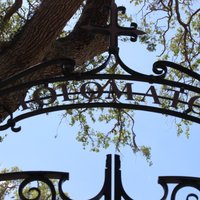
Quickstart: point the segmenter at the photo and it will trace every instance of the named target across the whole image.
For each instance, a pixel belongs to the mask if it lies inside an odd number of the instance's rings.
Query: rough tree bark
[[[84,0],[43,0],[41,4],[33,16],[24,26],[10,44],[1,49],[0,56],[0,80],[3,80],[30,66],[46,60],[51,60],[57,58],[71,58],[75,60],[77,66],[81,66],[85,62],[93,57],[106,50],[107,46],[107,38],[108,37],[96,34],[95,35],[82,29],[81,26],[88,23],[92,17],[96,24],[106,24],[108,13],[105,13],[104,6],[109,4],[111,0],[88,0],[84,8],[81,16],[73,30],[67,37],[61,39],[57,39],[66,24],[81,5]],[[0,97],[0,105],[3,105],[12,112],[18,109],[20,98],[24,98],[26,94],[26,91],[21,91],[16,94],[8,95]],[[54,67],[52,67],[42,72],[33,74],[24,78],[18,82],[21,82],[45,78],[54,76],[61,72]],[[2,122],[7,117],[8,113],[0,106],[0,118]]]

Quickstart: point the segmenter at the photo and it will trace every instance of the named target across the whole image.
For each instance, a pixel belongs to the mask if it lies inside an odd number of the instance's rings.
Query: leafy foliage
[[[140,7],[139,13],[141,17],[141,26],[144,27],[144,31],[148,34],[141,38],[141,41],[147,44],[147,48],[151,51],[155,51],[160,44],[163,49],[160,55],[167,59],[171,60],[176,61],[192,70],[196,71],[199,63],[199,36],[200,32],[198,22],[200,18],[200,10],[196,2],[192,0],[182,1],[174,0],[158,0],[154,1],[148,0],[143,1],[131,0],[131,2]]]
[[[0,181],[0,200],[5,200],[5,198],[8,198],[16,200],[20,200],[18,193],[18,190],[22,180],[10,180],[8,181]],[[52,199],[51,193],[49,187],[43,182],[37,181],[39,182],[35,182],[36,186],[35,186],[40,192],[40,199],[44,200],[48,200]],[[34,182],[29,184],[24,188],[23,192],[27,199],[35,199],[37,196],[38,198],[38,191],[34,189],[30,189],[33,188]],[[7,169],[7,168],[1,170],[0,173],[2,174],[16,172],[20,172],[21,170],[17,167],[12,167],[11,169]],[[54,185],[54,186],[58,185],[58,181],[56,180],[51,180]],[[57,198],[59,198],[59,193],[57,189],[56,192]],[[69,194],[65,193],[66,196],[69,196],[67,195]]]
[[[155,0],[130,0],[130,2],[138,8],[138,15],[140,18],[141,24],[138,25],[148,34],[140,38],[140,41],[146,45],[149,51],[157,51],[157,49],[162,49],[158,58],[163,58],[171,61],[175,61],[192,70],[198,72],[200,63],[199,54],[200,47],[199,42],[200,27],[199,26],[200,13],[195,0]],[[69,117],[69,123],[71,126],[78,125],[80,129],[77,135],[77,140],[81,142],[85,148],[88,144],[90,146],[92,151],[98,152],[102,148],[108,148],[110,144],[114,144],[118,152],[122,146],[129,145],[133,150],[133,152],[140,152],[150,161],[151,156],[149,147],[141,146],[137,145],[135,139],[135,134],[133,130],[134,122],[133,111],[120,109],[103,109],[96,111],[96,109],[67,110],[63,117]],[[40,3],[40,0],[27,0],[22,6],[16,7],[15,11],[5,18],[9,10],[14,5],[12,0],[0,1],[0,15],[1,19],[0,26],[0,48],[10,45],[17,35],[26,25],[31,18]],[[189,78],[174,70],[169,71],[168,79],[178,81],[183,81],[189,84],[198,86],[200,84]],[[81,66],[80,71],[94,68],[105,59],[105,55],[96,55],[98,56],[84,64],[86,66]],[[189,127],[190,123],[182,119],[181,122],[176,122],[178,135],[182,133],[184,129],[186,134],[189,135]],[[128,23],[132,20],[131,16],[120,14],[119,24],[122,25]],[[107,133],[95,129],[97,123],[109,124]],[[72,91],[76,91],[77,82],[70,86]],[[115,73],[115,64],[112,63],[113,67],[110,68],[110,73]],[[166,102],[162,101],[162,106],[165,107],[169,106]],[[67,35],[65,31],[59,36],[64,37]],[[164,86],[160,93],[166,92]],[[165,95],[172,95],[170,92]],[[125,37],[124,41],[128,41]],[[186,124],[186,128],[182,126]],[[65,30],[68,30],[67,26]]]
[[[0,200],[4,200],[7,195],[11,196],[11,198],[13,198],[12,195],[13,196],[15,191],[18,187],[19,185],[19,181],[1,181],[0,184]],[[1,170],[0,173],[2,174],[12,172],[18,172],[20,171],[18,167],[14,167],[10,169],[6,169],[6,168]]]
[[[150,51],[156,51],[161,53],[157,56],[161,59],[172,61],[178,63],[187,68],[195,72],[199,72],[199,68],[200,60],[199,56],[200,52],[200,43],[199,39],[200,33],[200,28],[199,24],[200,16],[200,10],[197,1],[193,0],[186,0],[181,1],[177,0],[158,0],[154,1],[150,0],[131,0],[130,2],[136,6],[139,11],[137,15],[140,19],[141,23],[140,25],[147,34],[139,39],[141,42],[147,45],[147,49]],[[182,81],[185,83],[192,85],[199,86],[199,82],[188,77],[173,69],[170,69],[167,79],[175,81]],[[189,135],[189,128],[192,123],[185,120],[178,121],[176,119],[177,130],[177,134],[185,133],[188,138]],[[165,88],[164,85],[160,93],[164,93]],[[168,90],[168,94],[164,94],[169,96],[172,95]],[[163,102],[163,106],[167,107],[168,105]],[[189,96],[182,98],[187,98],[193,94],[188,94]],[[184,105],[180,105],[181,107]]]
[[[36,9],[40,2],[40,0],[26,0],[28,1],[24,2],[24,5],[15,6],[16,2],[15,5],[12,0],[10,0],[3,2],[1,0],[0,5],[0,15],[1,19],[0,24],[0,42],[11,41],[22,28],[28,20],[30,20],[34,13]],[[15,1],[18,2],[20,1]]]

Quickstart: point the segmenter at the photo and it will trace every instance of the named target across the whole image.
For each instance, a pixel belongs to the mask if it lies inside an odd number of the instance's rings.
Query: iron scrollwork
[[[152,84],[163,85],[175,88],[178,95],[187,91],[192,93],[196,95],[188,101],[184,101],[180,99],[175,99],[175,95],[171,98],[163,96],[159,96],[158,93],[156,98],[163,99],[173,102],[176,104],[180,103],[186,106],[188,109],[181,111],[174,109],[160,107],[156,107],[155,108],[156,104],[152,105],[145,105],[135,104],[134,101],[115,103],[117,102],[97,101],[98,100],[88,102],[86,98],[83,102],[75,103],[72,101],[66,101],[61,105],[41,107],[38,109],[27,111],[18,116],[14,117],[12,113],[2,105],[1,106],[5,111],[9,113],[10,118],[8,119],[6,124],[0,126],[0,130],[5,130],[9,128],[16,132],[21,130],[19,126],[19,128],[15,128],[16,123],[24,119],[37,115],[45,113],[69,109],[71,109],[101,107],[125,108],[137,110],[142,110],[169,115],[192,121],[200,124],[200,118],[198,112],[196,113],[191,112],[193,107],[198,110],[200,106],[194,102],[200,97],[200,89],[197,87],[183,83],[169,80],[165,78],[167,66],[177,68],[175,69],[180,69],[182,73],[184,72],[192,77],[198,81],[200,81],[200,77],[199,75],[184,68],[183,67],[173,63],[164,61],[159,61],[154,64],[154,72],[160,75],[147,75],[136,72],[129,68],[123,63],[118,55],[116,55],[117,61],[126,73],[124,74],[105,74],[104,72],[109,63],[111,55],[109,55],[108,59],[100,66],[90,71],[85,72],[81,73],[72,73],[69,75],[65,75],[57,77],[34,81],[16,85],[4,89],[4,85],[7,81],[0,83],[0,95],[6,95],[31,87],[63,82],[69,83],[75,81],[85,81],[92,82],[99,86],[100,81],[105,80],[105,82],[120,81],[120,80],[125,81],[125,85],[129,80],[130,84],[134,84],[134,82],[147,83]],[[145,93],[132,91],[128,93],[120,91],[122,95],[136,96],[136,95],[141,97],[148,96],[155,98],[155,95],[149,95]],[[78,90],[68,94],[71,95],[82,95],[84,91],[84,96],[90,95],[91,92]],[[48,99],[60,97],[60,94],[57,94],[52,87],[51,91],[55,94],[52,97],[48,96],[44,98]],[[34,99],[23,102],[25,104],[38,104]],[[102,95],[106,96],[105,95],[109,93],[113,93],[113,91],[108,91],[108,89],[104,89]],[[98,97],[98,91],[94,91],[94,95],[96,94]],[[153,88],[155,90],[154,86],[150,85],[149,88]],[[42,97],[39,101],[43,101]],[[103,86],[100,86],[102,91]]]
[[[180,190],[182,189],[190,187],[190,189],[196,189],[199,193],[200,191],[200,178],[192,177],[174,176],[161,176],[163,177],[159,177],[158,182],[163,188],[164,192],[164,194],[161,200],[165,200],[168,198],[170,198],[172,200],[176,200],[177,198],[178,192],[182,191]],[[187,192],[190,194],[187,194],[185,200],[195,199],[198,200],[200,196],[195,193],[191,192],[193,193]],[[173,189],[172,190],[171,194],[170,194],[168,185],[172,184],[175,185]],[[183,197],[182,198],[183,200]]]
[[[92,24],[92,22],[89,23],[89,24],[82,26],[82,28],[94,33],[100,33],[104,34],[109,35],[110,42],[109,46],[109,50],[110,54],[118,54],[119,49],[118,46],[118,37],[121,36],[130,36],[131,41],[136,42],[139,35],[143,35],[146,33],[142,31],[137,29],[137,24],[133,22],[130,25],[130,27],[121,27],[118,23],[118,15],[120,11],[123,14],[125,14],[126,10],[126,8],[122,6],[117,6],[114,0],[111,0],[110,8],[110,17],[109,15],[110,23],[107,25],[103,26],[103,27]]]
[[[50,193],[51,200],[56,200],[57,198],[57,194],[62,197],[63,200],[70,200],[63,191],[62,188],[62,184],[67,180],[69,180],[69,174],[64,172],[41,171],[40,171],[28,171],[24,172],[14,172],[10,173],[0,174],[0,182],[3,181],[8,181],[21,180],[21,181],[18,188],[18,194],[20,199],[23,200],[36,200],[41,199],[42,195],[42,192],[49,193]],[[34,182],[43,182],[47,187],[47,191],[41,191],[41,187],[31,187],[30,184]],[[55,185],[53,181],[54,180],[58,180],[58,183],[57,188]],[[31,192],[35,192],[35,196],[30,197]],[[26,191],[26,189],[27,185],[28,187]],[[55,189],[58,188],[58,191]]]
[[[49,90],[52,96],[50,96],[33,99],[23,102],[24,106],[22,110],[28,111],[26,104],[38,104],[39,109],[29,109],[30,112],[27,112],[15,117],[2,104],[1,106],[7,113],[8,111],[10,117],[5,124],[0,126],[0,131],[10,128],[15,132],[20,131],[20,128],[15,128],[16,123],[24,119],[37,115],[45,113],[69,109],[88,108],[100,107],[105,108],[111,107],[116,108],[124,108],[159,113],[173,116],[192,121],[193,122],[200,123],[200,114],[199,112],[200,106],[198,102],[200,98],[200,90],[199,86],[200,78],[199,74],[173,62],[165,61],[158,61],[153,64],[153,74],[144,74],[129,67],[122,61],[119,54],[118,39],[119,36],[130,36],[132,41],[136,41],[137,37],[146,33],[137,29],[137,24],[132,23],[130,28],[118,26],[118,16],[119,12],[125,13],[125,7],[117,7],[114,0],[112,0],[110,7],[110,23],[107,25],[102,27],[91,24],[85,25],[82,28],[95,33],[99,33],[108,35],[110,39],[110,43],[108,47],[108,56],[102,64],[91,70],[80,72],[76,72],[75,67],[75,62],[70,59],[59,59],[45,62],[31,67],[5,80],[0,80],[0,96],[3,96],[11,94],[21,90],[26,90],[35,86],[45,85],[45,88]],[[46,99],[51,100],[61,96],[61,94],[57,94],[53,88],[46,87],[46,85],[63,82],[67,85],[75,81],[79,82],[93,83],[100,88],[99,91],[94,91],[92,87],[89,91],[79,90],[72,92],[68,92],[66,88],[62,95],[83,96],[83,101],[76,103],[73,101],[66,101],[62,104],[43,106],[41,102]],[[122,91],[118,88],[117,89],[121,94],[130,96],[129,101],[124,102],[120,101],[116,102],[108,102],[104,95],[111,93],[115,93],[114,89],[110,91],[99,84],[103,79],[106,83],[114,81],[124,81],[126,86],[127,84],[142,83],[149,84],[149,89],[147,92],[137,92],[130,89],[126,92]],[[29,75],[34,72],[48,67],[53,65],[61,67],[62,74],[55,77],[21,83],[16,83],[25,76]],[[173,81],[167,78],[167,74],[170,69],[178,71],[178,72],[187,76],[197,83],[196,85],[190,85],[184,82]],[[148,96],[159,102],[159,99],[166,101],[172,105],[167,108],[162,107],[161,103],[149,105],[135,103],[133,97],[138,96],[141,98]],[[155,91],[157,89],[151,84],[155,84],[159,87],[163,85],[175,92],[171,97],[158,95]],[[114,56],[118,70],[124,71],[122,74],[117,72],[109,73],[105,72]],[[178,97],[186,93],[194,94],[190,99],[182,99]],[[180,110],[176,109],[179,102],[186,109]],[[91,93],[95,98],[86,99]],[[150,89],[153,91],[151,95],[147,94]],[[98,101],[97,97],[101,96],[101,100]],[[71,99],[65,96],[64,99]]]
[[[21,129],[21,127],[15,127],[16,125],[16,121],[13,116],[13,113],[9,111],[9,109],[5,107],[5,106],[0,104],[1,109],[2,109],[8,113],[9,115],[9,119],[8,119],[6,124],[4,125],[3,126],[4,131],[5,129],[12,128],[10,129],[14,132],[19,132]]]
[[[63,200],[73,200],[65,194],[62,188],[64,182],[69,179],[69,174],[64,172],[41,171],[28,171],[26,172],[15,172],[3,174],[0,174],[0,181],[22,180],[19,186],[18,190],[18,194],[21,200],[39,200],[42,196],[42,192],[50,192],[52,200],[57,200],[58,196]],[[123,187],[121,177],[120,163],[120,159],[119,155],[114,155],[114,162],[112,162],[112,155],[107,155],[105,173],[105,177],[103,186],[99,193],[94,197],[88,200],[100,200],[103,196],[105,200],[111,200],[113,196],[115,200],[121,200],[122,198],[126,200],[134,200],[128,196]],[[30,187],[30,183],[34,182],[34,181],[38,182],[42,182],[48,186],[49,191],[41,191],[41,187]],[[27,195],[34,191],[36,194],[34,197],[30,198]],[[57,187],[55,187],[54,179],[59,181]],[[114,186],[114,190],[112,193],[112,184]],[[114,164],[114,171],[112,171],[112,167]],[[29,190],[25,190],[27,185]],[[114,185],[111,181],[114,180]],[[111,178],[114,176],[114,179]]]
[[[36,200],[42,198],[42,192],[48,193],[50,192],[52,200],[56,200],[59,196],[63,200],[72,200],[63,190],[63,183],[67,180],[69,180],[69,173],[62,172],[42,171],[28,171],[26,172],[14,172],[10,173],[0,174],[0,181],[10,181],[21,180],[18,190],[18,194],[21,200]],[[114,155],[113,158],[111,154],[107,155],[105,170],[105,177],[104,181],[103,186],[99,193],[88,200],[99,200],[102,198],[109,200],[113,199],[118,200],[124,199],[125,200],[133,200],[125,191],[123,187],[121,176],[121,164],[119,155]],[[174,200],[179,200],[178,196],[180,191],[185,188],[196,189],[196,193],[192,192],[188,192],[186,195],[185,200],[195,199],[197,200],[199,199],[200,185],[200,178],[194,177],[172,176],[162,176],[158,178],[158,183],[163,187],[164,193],[161,200],[165,200],[169,199]],[[42,182],[47,185],[48,191],[42,191],[40,187],[31,187],[29,184],[36,181],[37,182]],[[34,191],[37,194],[31,198],[27,195]],[[53,180],[59,180],[56,182],[57,186]],[[175,187],[168,187],[173,184]],[[28,184],[28,190],[25,189]],[[182,195],[180,199],[184,199]]]

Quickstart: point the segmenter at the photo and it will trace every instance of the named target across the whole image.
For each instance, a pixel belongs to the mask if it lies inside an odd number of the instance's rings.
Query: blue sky
[[[64,122],[59,126],[60,113],[55,113],[48,116],[43,115],[28,119],[21,123],[23,130],[19,133],[12,133],[8,130],[9,136],[0,146],[1,158],[1,168],[8,167],[17,166],[24,171],[29,170],[48,170],[70,172],[70,181],[65,184],[66,189],[74,200],[83,200],[93,197],[101,188],[103,183],[106,155],[116,153],[112,147],[99,153],[93,153],[88,150],[83,150],[81,145],[75,140],[77,127],[69,128]],[[199,125],[193,125],[191,129],[191,135],[189,141],[185,136],[176,137],[176,130],[174,129],[172,119],[166,118],[156,114],[151,114],[144,112],[136,113],[136,119],[135,131],[137,135],[137,143],[149,145],[152,147],[152,159],[154,164],[150,167],[143,157],[139,154],[135,155],[128,147],[123,149],[121,153],[122,175],[123,184],[125,189],[130,196],[139,200],[143,200],[148,198],[153,199],[160,199],[162,193],[162,189],[157,183],[158,176],[176,175],[185,176],[199,176],[200,159],[199,158],[199,147],[198,142],[200,138],[198,129]],[[58,134],[57,140],[53,137]]]
[[[62,171],[70,173],[70,181],[66,182],[65,187],[71,198],[78,200],[85,200],[94,196],[99,192],[103,184],[106,154],[116,154],[115,148],[111,146],[107,150],[103,150],[99,153],[90,152],[89,149],[83,150],[82,145],[75,140],[78,127],[69,127],[64,119],[60,125],[62,112],[58,112],[47,115],[43,115],[27,119],[18,123],[22,127],[22,131],[18,133],[14,133],[9,130],[4,132],[9,135],[0,146],[0,168],[16,166],[23,170],[43,170]],[[199,127],[198,123],[191,126],[190,137],[188,140],[184,135],[177,137],[173,117],[166,117],[158,114],[154,114],[141,111],[136,111],[134,116],[135,122],[134,130],[137,136],[136,139],[138,144],[151,146],[152,150],[152,158],[153,164],[151,168],[141,154],[134,154],[129,147],[124,147],[121,152],[122,175],[122,179],[125,190],[129,196],[137,200],[158,199],[162,198],[162,188],[157,183],[158,176],[171,176],[175,175],[184,176],[194,176],[199,177],[200,159],[199,155],[200,149],[199,142],[200,140]],[[121,55],[128,66],[134,66],[138,70],[150,72],[153,64],[157,59],[156,54],[148,52],[145,47],[138,43],[121,44]],[[94,125],[98,128],[98,123]]]
[[[116,154],[115,150],[112,146],[106,150],[103,150],[99,153],[91,153],[89,149],[83,150],[82,145],[75,140],[78,127],[69,127],[64,119],[60,125],[62,112],[57,112],[46,115],[42,115],[24,120],[17,124],[22,126],[22,131],[18,133],[13,133],[9,130],[4,132],[9,135],[6,139],[0,146],[1,158],[0,160],[1,168],[16,166],[23,170],[41,170],[64,171],[70,173],[70,181],[65,184],[66,189],[74,200],[83,200],[93,197],[102,187],[104,176],[106,154]],[[134,130],[137,136],[136,139],[138,144],[151,146],[153,166],[149,167],[144,157],[140,154],[133,154],[129,147],[123,148],[121,152],[122,172],[122,177],[124,188],[131,197],[138,200],[151,199],[160,199],[162,195],[162,188],[157,183],[158,176],[176,175],[183,176],[199,176],[200,159],[198,155],[200,150],[199,143],[200,136],[199,133],[199,125],[194,123],[191,127],[190,138],[188,139],[183,135],[177,137],[173,117],[167,117],[142,111],[136,111],[134,116],[135,120],[135,125]],[[140,44],[123,44],[121,50],[127,57],[126,61],[138,66],[142,69],[145,67],[151,67],[156,58],[153,54],[148,52]],[[137,49],[137,54],[136,58],[132,59],[134,54]],[[139,57],[138,47],[141,52]],[[127,55],[127,45],[129,50]],[[142,59],[143,55],[146,59]],[[58,136],[55,140],[56,135]]]

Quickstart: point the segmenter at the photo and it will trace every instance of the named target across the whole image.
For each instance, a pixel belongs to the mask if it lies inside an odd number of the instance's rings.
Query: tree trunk
[[[3,80],[30,66],[46,60],[50,60],[58,58],[70,58],[75,60],[77,66],[81,66],[85,62],[93,57],[106,50],[107,46],[107,37],[101,35],[89,33],[88,31],[82,29],[81,26],[89,23],[91,18],[95,21],[95,24],[104,25],[107,21],[108,13],[104,13],[104,6],[110,4],[110,0],[88,0],[80,18],[74,29],[67,37],[56,40],[66,24],[77,10],[83,2],[83,0],[43,0],[41,4],[33,16],[30,21],[28,21],[19,33],[13,40],[10,45],[1,51],[0,56],[0,80]],[[24,90],[14,94],[1,96],[0,98],[0,116],[1,120],[4,120],[8,114],[1,106],[4,105],[12,114],[19,106],[20,98],[25,98],[27,91]],[[26,81],[42,79],[46,77],[52,77],[61,72],[55,67],[44,71],[37,72],[17,81],[17,83],[28,82]]]

